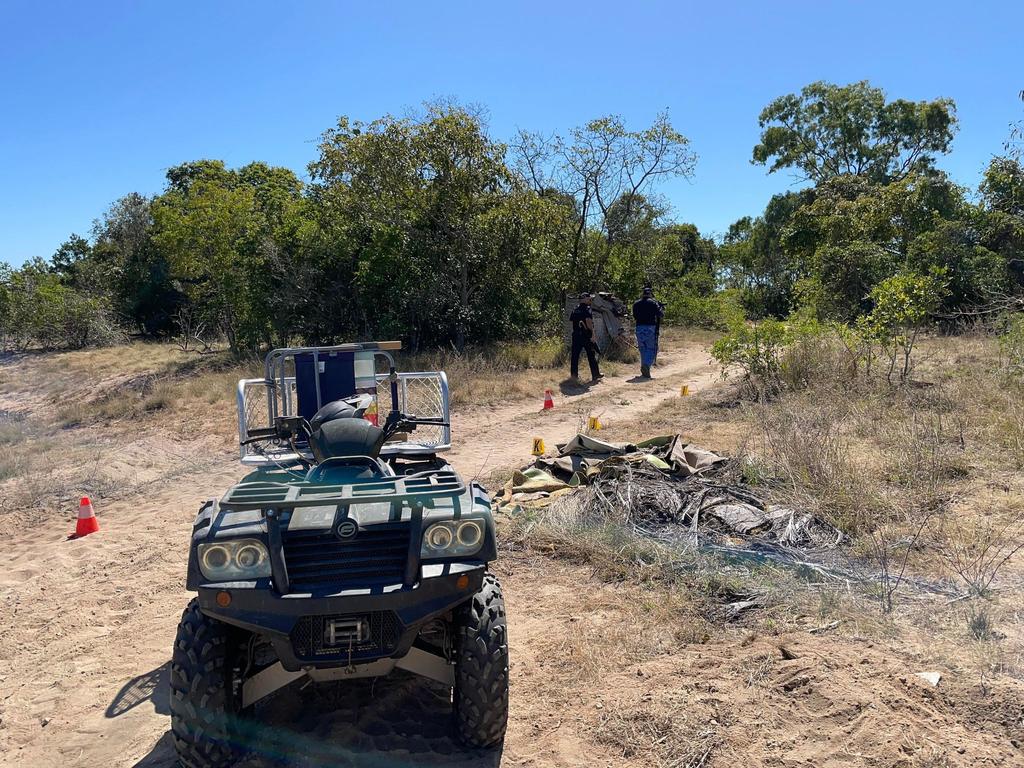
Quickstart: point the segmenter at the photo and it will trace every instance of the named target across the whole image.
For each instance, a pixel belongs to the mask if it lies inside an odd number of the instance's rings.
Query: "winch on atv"
[[[206,502],[196,516],[190,545],[187,588],[197,593],[181,617],[173,652],[170,687],[173,736],[180,761],[189,768],[229,766],[243,754],[258,702],[299,678],[322,682],[387,675],[398,667],[452,686],[455,727],[463,742],[478,748],[494,747],[504,739],[508,704],[508,653],[504,606],[499,584],[486,568],[497,556],[490,498],[478,483],[465,483],[440,454],[450,447],[448,388],[444,372],[397,373],[390,352],[400,347],[394,342],[274,350],[266,357],[264,378],[243,380],[237,385],[241,462],[254,470],[219,499]],[[379,388],[390,402],[381,420]]]

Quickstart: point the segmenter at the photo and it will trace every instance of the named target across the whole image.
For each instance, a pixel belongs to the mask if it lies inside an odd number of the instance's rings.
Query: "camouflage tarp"
[[[555,503],[573,503],[594,521],[612,515],[644,532],[670,535],[686,535],[730,547],[756,539],[761,546],[831,549],[844,541],[840,531],[817,516],[767,502],[756,489],[744,485],[736,461],[685,442],[680,435],[667,435],[635,443],[611,442],[581,433],[558,447],[557,454],[538,457],[533,466],[517,472],[495,498],[499,506],[513,510],[523,507],[543,508]]]
[[[630,335],[629,320],[630,308],[611,293],[598,293],[593,296],[592,308],[595,330],[594,340],[599,350],[605,353],[614,343],[628,347]],[[563,319],[564,335],[567,343],[571,336],[571,326],[568,320],[569,315],[580,302],[577,294],[566,296],[565,310]]]

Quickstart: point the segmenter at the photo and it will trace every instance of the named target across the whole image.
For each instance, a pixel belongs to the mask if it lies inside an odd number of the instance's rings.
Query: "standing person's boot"
[[[645,365],[641,365],[641,376],[645,378],[651,378],[650,371],[650,367]]]

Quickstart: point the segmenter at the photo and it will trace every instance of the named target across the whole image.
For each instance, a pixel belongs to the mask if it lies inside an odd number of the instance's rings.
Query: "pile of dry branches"
[[[838,529],[810,514],[772,505],[742,483],[737,462],[730,460],[686,477],[668,474],[649,464],[612,460],[603,462],[598,473],[590,479],[586,488],[555,503],[576,505],[578,515],[591,521],[612,521],[629,526],[638,532],[662,538],[690,538],[694,544],[745,543],[765,548],[786,548],[806,551],[831,549],[844,539]]]

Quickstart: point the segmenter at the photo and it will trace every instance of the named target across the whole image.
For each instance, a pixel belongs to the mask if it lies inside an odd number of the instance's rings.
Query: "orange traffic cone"
[[[545,395],[543,407],[543,410],[553,409],[554,406],[552,393],[550,389],[545,389]]]
[[[95,515],[90,499],[87,497],[81,497],[75,534],[76,537],[82,537],[99,530],[98,520]]]

